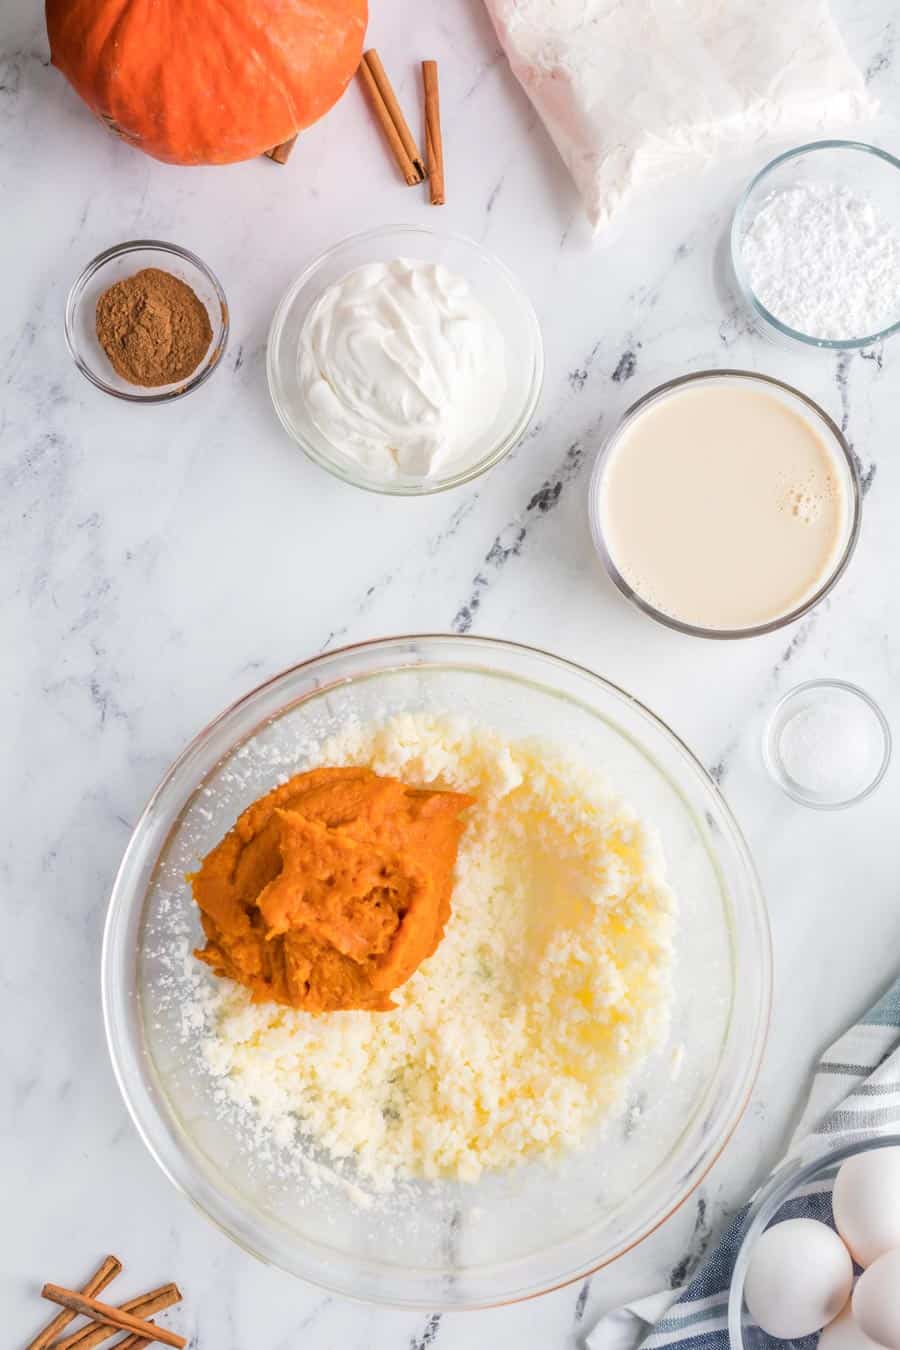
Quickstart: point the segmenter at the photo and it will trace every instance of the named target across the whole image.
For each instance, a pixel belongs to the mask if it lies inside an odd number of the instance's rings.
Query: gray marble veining
[[[387,56],[405,104],[414,108],[418,58],[440,55],[449,201],[440,213],[396,180],[357,89],[301,141],[286,169],[262,161],[220,170],[183,170],[150,162],[102,132],[49,64],[40,15],[26,0],[9,0],[0,16],[0,167],[4,284],[0,339],[0,586],[4,718],[2,876],[5,927],[0,958],[0,1114],[4,1215],[0,1245],[0,1312],[6,1341],[23,1344],[41,1319],[40,1280],[77,1281],[108,1248],[127,1260],[123,1294],[177,1277],[188,1298],[177,1319],[201,1350],[253,1350],[571,1346],[603,1307],[689,1275],[726,1219],[777,1158],[815,1055],[900,966],[897,768],[870,803],[834,818],[792,806],[767,782],[758,754],[760,727],[775,698],[795,681],[826,673],[854,679],[873,692],[900,729],[900,593],[898,569],[900,343],[846,357],[780,350],[756,335],[722,273],[722,241],[738,188],[764,155],[728,164],[633,211],[627,233],[609,248],[593,248],[565,171],[501,57],[479,0],[377,7],[370,38]],[[690,1202],[652,1239],[610,1270],[535,1303],[472,1316],[399,1314],[346,1303],[256,1264],[198,1216],[157,1171],[128,1120],[106,1059],[98,997],[99,942],[107,892],[132,824],[169,761],[216,710],[277,669],[327,647],[389,632],[446,629],[519,638],[581,661],[635,692],[694,745],[731,800],[757,857],[771,904],[779,985],[769,1052],[757,1092],[735,1139]],[[364,226],[401,219],[478,237],[520,274],[540,313],[548,356],[544,397],[531,433],[496,471],[461,491],[421,502],[382,501],[339,484],[303,460],[280,430],[265,392],[265,337],[272,309],[291,277],[327,243]],[[621,601],[592,555],[584,491],[597,445],[632,400],[675,373],[735,364],[778,374],[820,399],[852,439],[866,489],[863,536],[852,569],[828,602],[795,629],[745,643],[701,644],[656,627]],[[234,329],[225,365],[204,388],[174,408],[135,408],[106,399],[74,370],[61,334],[65,291],[84,263],[104,246],[134,236],[168,237],[197,250],[225,281]],[[834,2],[852,47],[887,110],[871,136],[895,151],[900,143],[898,25],[889,3]]]

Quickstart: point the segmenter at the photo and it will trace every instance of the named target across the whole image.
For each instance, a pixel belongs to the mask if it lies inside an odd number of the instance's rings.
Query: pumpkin
[[[124,139],[157,159],[179,164],[216,164],[248,159],[286,141],[325,114],[341,96],[360,62],[367,19],[367,0],[46,0],[46,18],[52,61],[96,114]]]

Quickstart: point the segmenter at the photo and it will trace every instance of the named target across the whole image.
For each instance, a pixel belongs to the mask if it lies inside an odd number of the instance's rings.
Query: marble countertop
[[[0,970],[0,1125],[3,1140],[0,1314],[7,1343],[24,1343],[41,1320],[40,1280],[79,1281],[108,1249],[127,1259],[129,1292],[177,1277],[188,1297],[177,1322],[203,1350],[357,1347],[570,1346],[605,1306],[685,1276],[721,1225],[778,1156],[818,1051],[879,992],[900,966],[897,837],[899,765],[871,801],[843,814],[818,814],[793,805],[768,782],[758,752],[761,723],[777,696],[800,680],[828,674],[862,683],[900,730],[900,594],[898,570],[900,344],[849,356],[781,351],[755,335],[722,281],[722,242],[737,190],[762,153],[636,207],[614,249],[593,248],[572,187],[534,113],[509,74],[479,0],[427,0],[373,17],[371,39],[389,58],[404,103],[414,107],[417,58],[440,56],[450,201],[439,213],[395,178],[357,88],[301,142],[286,169],[263,160],[220,170],[170,168],[141,157],[96,125],[49,62],[41,19],[27,0],[8,0],[0,20],[0,171],[5,292],[0,319],[2,472],[3,925]],[[770,903],[777,959],[777,1000],[765,1068],[739,1133],[694,1198],[651,1241],[588,1284],[496,1312],[432,1317],[352,1305],[254,1262],[197,1214],[156,1169],[126,1115],[106,1056],[98,992],[99,945],[108,890],[134,820],[171,759],[212,714],[266,676],[321,649],[376,635],[440,628],[517,638],[583,662],[634,692],[695,747],[726,793],[754,848]],[[288,281],[327,243],[364,226],[401,220],[467,232],[495,251],[523,278],[544,326],[548,375],[534,431],[499,468],[470,487],[419,502],[380,499],[344,486],[306,461],[284,434],[269,404],[264,369],[267,322]],[[867,488],[862,540],[852,567],[829,601],[792,629],[744,643],[703,643],[657,627],[618,597],[591,551],[585,485],[598,441],[635,397],[671,375],[709,366],[741,366],[780,375],[819,399],[851,437]],[[225,282],[234,326],[223,370],[187,400],[169,408],[133,407],[105,397],[78,374],[64,348],[62,314],[67,286],[93,254],[123,238],[171,238],[201,253]],[[888,112],[900,109],[897,23],[891,4],[834,0],[851,45]],[[900,128],[887,114],[870,137],[897,150]]]

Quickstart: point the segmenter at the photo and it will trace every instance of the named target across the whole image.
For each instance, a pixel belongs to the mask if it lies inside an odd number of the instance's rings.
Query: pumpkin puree
[[[415,789],[363,767],[320,768],[297,775],[253,803],[189,879],[200,911],[207,945],[195,954],[216,972],[250,988],[255,1002],[274,1002],[313,1012],[353,1009],[384,1011],[395,1007],[389,992],[405,982],[439,944],[449,915],[456,855],[464,824],[458,816],[475,799],[463,794],[434,789]]]

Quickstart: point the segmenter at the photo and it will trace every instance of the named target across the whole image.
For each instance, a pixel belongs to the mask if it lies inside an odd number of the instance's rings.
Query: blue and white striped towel
[[[806,1108],[788,1149],[791,1160],[807,1161],[836,1146],[877,1135],[900,1132],[900,983],[899,979],[869,1012],[826,1051],[818,1065]],[[747,1211],[746,1206],[731,1224],[716,1249],[687,1287],[650,1296],[603,1316],[587,1338],[588,1350],[631,1350],[640,1343],[647,1350],[678,1345],[681,1350],[728,1350],[727,1301],[731,1274]],[[829,1208],[820,1184],[799,1198],[798,1213],[825,1218]]]

